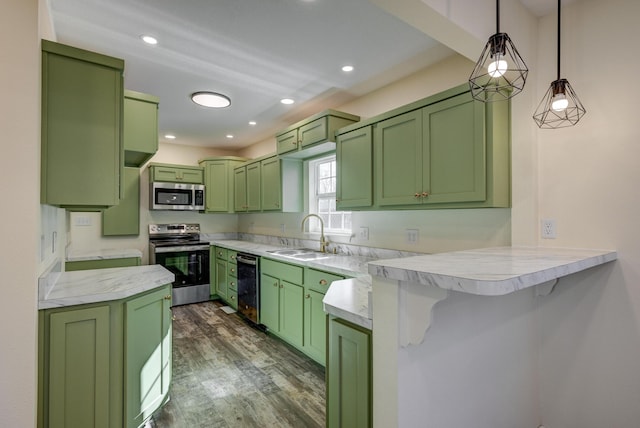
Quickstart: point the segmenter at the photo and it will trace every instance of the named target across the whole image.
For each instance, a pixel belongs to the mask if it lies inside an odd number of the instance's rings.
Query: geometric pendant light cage
[[[557,79],[553,81],[537,108],[533,116],[534,120],[540,128],[547,129],[554,129],[571,126],[575,125],[584,115],[587,112],[567,79],[560,79],[560,45],[561,23],[561,0],[558,0],[557,46]]]
[[[528,72],[526,65],[508,35],[499,31],[500,17],[499,0],[496,0],[496,33],[490,37],[469,79],[472,98],[484,102],[491,102],[509,99],[522,91],[525,84]]]

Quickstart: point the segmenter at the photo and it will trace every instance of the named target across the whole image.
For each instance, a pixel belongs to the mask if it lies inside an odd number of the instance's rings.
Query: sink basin
[[[291,249],[271,250],[267,252],[277,255],[303,261],[320,259],[327,258],[330,256],[329,254],[320,252],[315,250],[302,248],[304,249]]]

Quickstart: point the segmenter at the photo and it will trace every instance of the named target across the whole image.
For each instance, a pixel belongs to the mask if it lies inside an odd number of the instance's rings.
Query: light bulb
[[[564,93],[558,93],[553,96],[552,100],[552,104],[551,106],[554,111],[558,112],[563,111],[567,108],[569,103]]]
[[[507,61],[500,59],[500,56],[496,56],[496,60],[490,63],[487,69],[488,73],[491,77],[496,78],[500,77],[507,71],[508,67]]]

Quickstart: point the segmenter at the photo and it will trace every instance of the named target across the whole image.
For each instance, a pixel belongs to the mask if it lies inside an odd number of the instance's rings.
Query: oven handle
[[[155,247],[154,250],[155,253],[166,253],[182,251],[208,250],[210,249],[210,245],[203,244],[205,245],[192,245],[182,246],[160,247]]]
[[[238,254],[236,257],[237,262],[249,265],[255,266],[257,265],[257,261],[255,257],[248,257]]]

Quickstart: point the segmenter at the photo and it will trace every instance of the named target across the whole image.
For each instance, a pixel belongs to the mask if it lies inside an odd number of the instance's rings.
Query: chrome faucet
[[[325,253],[328,242],[325,238],[324,233],[324,224],[322,219],[319,215],[315,214],[312,213],[305,216],[302,221],[302,231],[304,231],[304,225],[306,220],[311,217],[316,217],[320,222],[321,229],[320,244],[320,252]]]

